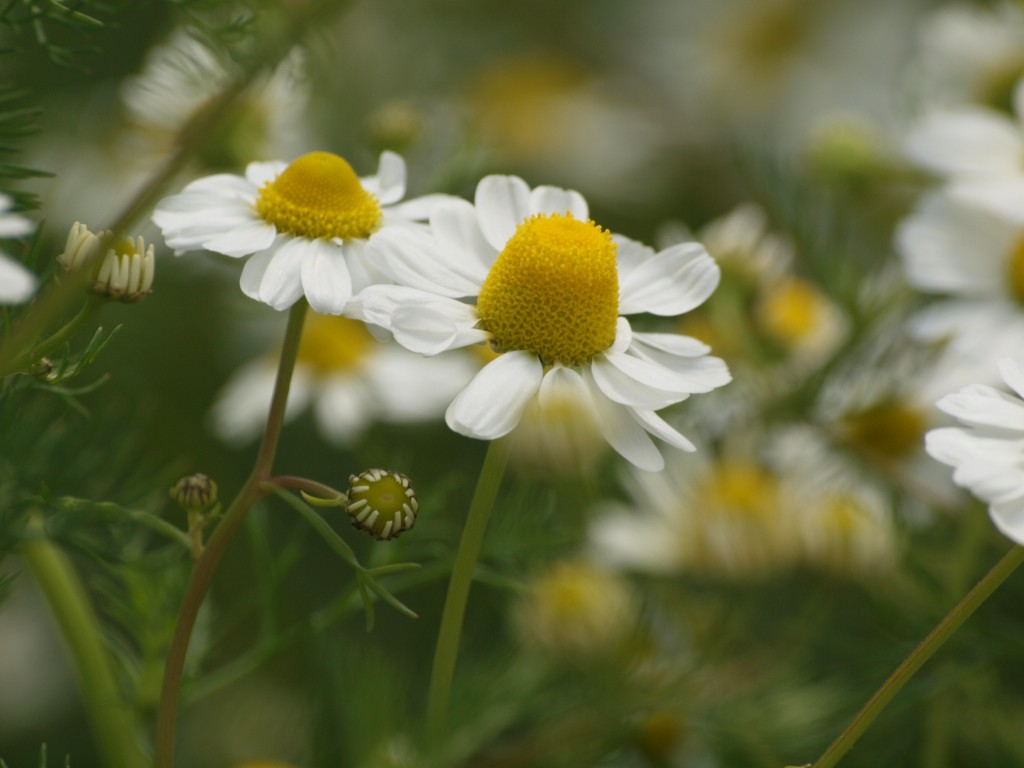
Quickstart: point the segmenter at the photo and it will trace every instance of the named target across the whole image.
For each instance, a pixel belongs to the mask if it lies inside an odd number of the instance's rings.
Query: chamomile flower
[[[390,344],[380,343],[369,334],[362,323],[342,317],[310,314],[304,327],[286,410],[286,418],[294,418],[307,407],[313,408],[317,428],[329,442],[347,444],[358,438],[372,422],[413,423],[440,418],[448,402],[478,369],[468,354],[441,359],[427,359]],[[241,444],[258,437],[262,432],[274,387],[276,360],[259,359],[242,367],[231,377],[216,400],[211,413],[212,430],[227,443]]]
[[[965,200],[951,191],[943,190],[927,196],[915,212],[899,226],[896,241],[908,282],[918,290],[947,295],[913,318],[911,328],[924,341],[944,341],[946,353],[963,368],[977,368],[987,360],[1014,353],[1024,335],[1024,220],[1014,221],[993,210]],[[954,387],[968,382],[957,381]]]
[[[406,167],[403,158],[391,152],[382,153],[377,175],[360,179],[345,159],[329,152],[311,152],[287,164],[280,162],[249,163],[244,177],[221,173],[191,182],[182,193],[163,200],[155,209],[152,220],[162,229],[167,242],[177,255],[192,250],[204,249],[235,258],[248,257],[239,282],[244,293],[279,310],[286,309],[304,295],[316,312],[340,315],[353,292],[386,278],[377,267],[376,239],[391,229],[404,229],[404,238],[400,241],[412,260],[430,235],[412,218],[425,216],[435,195],[400,203],[405,193]],[[399,248],[393,241],[389,251]]]
[[[518,176],[488,176],[477,185],[475,204],[453,199],[438,202],[430,218],[435,244],[428,252],[415,253],[407,233],[397,229],[379,235],[379,252],[398,285],[372,285],[355,298],[346,312],[389,330],[401,345],[427,356],[487,341],[501,354],[474,377],[449,406],[445,420],[455,432],[481,439],[496,439],[512,431],[535,395],[543,403],[568,397],[588,405],[604,438],[623,456],[639,467],[657,472],[664,462],[650,434],[684,450],[695,450],[689,441],[657,415],[656,411],[727,383],[731,378],[723,360],[708,356],[709,348],[695,339],[670,333],[635,333],[625,315],[645,313],[672,317],[700,305],[718,285],[719,268],[699,243],[685,243],[657,252],[625,237],[614,237],[588,218],[588,205],[578,192],[545,186],[532,189]]]
[[[960,427],[947,427],[930,431],[926,436],[926,449],[933,458],[954,468],[953,481],[989,503],[989,516],[1000,531],[1015,542],[1024,545],[1024,436],[1024,365],[1014,358],[1000,358],[998,368],[1003,380],[1014,391],[1009,394],[984,384],[973,384],[940,399],[936,405],[964,425]]]
[[[33,294],[36,284],[36,277],[20,263],[0,253],[0,304],[15,304],[24,302]],[[23,237],[32,232],[35,226],[31,221],[21,215],[8,212],[14,202],[8,195],[0,194],[0,239]]]

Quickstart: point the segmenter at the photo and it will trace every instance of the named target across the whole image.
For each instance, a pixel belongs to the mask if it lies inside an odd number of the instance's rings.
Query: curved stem
[[[469,591],[487,523],[502,479],[509,455],[509,439],[505,437],[491,442],[488,448],[467,517],[455,559],[444,606],[433,663],[427,706],[427,733],[432,747],[440,747],[446,734],[450,693],[457,657],[462,627]]]
[[[1024,562],[1024,547],[1014,546],[939,623],[892,674],[864,706],[847,727],[814,764],[812,768],[831,768],[839,762],[903,686],[964,622],[1003,582],[1014,570]]]
[[[90,720],[101,762],[111,768],[143,768],[145,760],[138,742],[137,723],[119,688],[95,611],[69,558],[44,535],[42,520],[34,516],[30,523],[30,537],[25,540],[21,550],[30,571],[42,591],[59,627],[72,659],[84,704]]]
[[[161,697],[157,712],[154,748],[154,764],[156,768],[170,768],[173,764],[173,750],[177,707],[186,654],[199,609],[208,590],[214,573],[228,545],[251,508],[267,492],[261,486],[269,477],[282,424],[307,306],[305,300],[300,300],[290,312],[266,428],[252,473],[227,510],[196,563],[189,580],[180,610],[166,661]]]

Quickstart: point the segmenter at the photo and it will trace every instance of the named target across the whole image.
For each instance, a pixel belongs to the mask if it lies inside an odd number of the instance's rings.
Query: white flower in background
[[[672,333],[634,333],[625,315],[642,313],[674,317],[699,305],[716,289],[719,269],[698,243],[684,243],[658,252],[623,237],[615,238],[588,218],[588,205],[577,192],[550,187],[529,188],[518,176],[488,176],[478,184],[474,205],[455,198],[439,202],[430,218],[436,243],[428,253],[417,253],[406,233],[397,229],[379,236],[380,248],[392,277],[403,285],[378,285],[365,289],[352,303],[347,313],[390,330],[398,342],[417,353],[432,355],[486,341],[502,354],[483,368],[452,402],[445,419],[454,432],[481,439],[496,439],[512,431],[535,395],[543,403],[567,397],[586,404],[605,439],[622,455],[641,468],[658,471],[664,462],[649,434],[683,450],[694,450],[692,443],[654,413],[695,393],[707,392],[731,380],[726,366],[700,341]]]
[[[1024,176],[1021,160],[1024,155],[1024,82],[1018,82],[1013,93],[1013,116],[985,107],[968,104],[938,108],[928,111],[911,127],[905,140],[905,149],[911,160],[946,180],[973,184],[999,182]]]
[[[36,285],[36,276],[20,263],[0,252],[0,304],[16,304],[24,302],[33,295]],[[14,202],[8,195],[0,194],[0,239],[19,238],[29,234],[34,230],[35,224],[28,219],[18,214],[9,212]]]
[[[453,396],[474,374],[479,367],[467,354],[431,360],[408,352],[395,345],[381,343],[370,336],[363,324],[346,318],[309,314],[304,328],[286,408],[286,418],[293,419],[308,406],[313,408],[316,425],[327,440],[337,444],[352,443],[372,422],[412,423],[439,419]],[[209,418],[214,432],[224,441],[239,444],[258,438],[263,431],[273,391],[277,366],[274,359],[259,359],[243,367],[230,379],[217,397]]]
[[[819,442],[796,430],[780,434],[772,444],[768,461],[737,453],[709,461],[671,462],[666,472],[657,475],[633,473],[626,484],[632,502],[603,504],[590,531],[591,546],[598,560],[613,566],[654,573],[688,572],[733,579],[761,578],[804,565],[848,575],[870,577],[890,568],[895,559],[895,531],[881,494],[857,481],[834,456],[822,451]]]
[[[916,89],[927,104],[940,105],[970,103],[1009,109],[1014,85],[1024,72],[1024,13],[1017,4],[1002,2],[991,7],[963,4],[951,4],[940,7],[926,17],[920,28],[918,37],[919,51],[913,76]]]
[[[970,385],[939,400],[937,406],[961,422],[964,427],[949,427],[933,430],[926,435],[926,449],[932,457],[954,468],[953,480],[988,503],[990,517],[999,530],[1018,544],[1024,544],[1024,400],[1024,365],[1012,358],[1001,358],[998,362],[999,373],[1014,394],[1008,394],[983,384]]]
[[[178,131],[194,112],[239,75],[239,67],[226,56],[208,47],[192,30],[178,29],[148,54],[141,72],[122,83],[120,94],[130,124],[135,130],[132,149],[137,154],[167,153]],[[206,166],[232,167],[257,157],[293,156],[309,143],[307,113],[309,90],[301,51],[295,50],[269,74],[257,77],[239,99],[238,105],[201,150],[199,160]]]
[[[288,164],[280,162],[249,163],[244,177],[220,173],[191,182],[182,193],[159,202],[152,217],[177,255],[192,250],[204,249],[232,257],[248,257],[239,280],[244,293],[279,310],[288,308],[304,295],[315,312],[339,315],[354,292],[386,278],[377,265],[376,240],[391,229],[404,229],[401,247],[392,240],[388,250],[407,249],[406,258],[416,259],[430,237],[425,227],[412,220],[425,217],[439,196],[429,196],[400,203],[405,193],[406,169],[403,158],[391,152],[383,152],[377,175],[360,179],[344,159],[328,152],[312,152]]]
[[[1024,335],[1024,214],[1017,222],[963,199],[949,191],[938,191],[927,196],[911,216],[902,222],[896,233],[896,241],[908,282],[919,290],[948,296],[923,310],[912,321],[911,330],[922,340],[947,342],[945,349],[950,359],[942,379],[947,388],[968,382],[951,380],[947,376],[958,369],[963,373],[984,369],[986,361],[1016,352]]]

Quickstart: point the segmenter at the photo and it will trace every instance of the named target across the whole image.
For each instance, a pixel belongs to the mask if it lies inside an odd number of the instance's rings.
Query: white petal
[[[990,517],[999,531],[1019,545],[1024,545],[1024,497],[1003,503],[990,505]]]
[[[691,452],[696,451],[696,446],[689,440],[652,411],[639,409],[629,409],[632,415],[646,431],[672,446],[684,451]]]
[[[501,355],[482,369],[458,395],[449,407],[446,414],[446,422],[452,430],[461,434],[479,439],[492,440],[506,435],[516,426],[527,404],[537,392],[543,376],[543,366],[535,355],[521,350]]]
[[[617,233],[612,235],[617,247],[617,262],[620,284],[629,281],[631,272],[654,257],[656,253],[653,248]]]
[[[212,431],[223,441],[236,444],[246,443],[262,434],[266,421],[275,383],[276,367],[267,360],[260,359],[243,366],[230,377],[214,401],[209,420]],[[300,365],[295,369],[286,407],[286,419],[291,419],[305,407],[309,398],[309,373]]]
[[[1007,385],[1011,387],[1020,397],[1024,398],[1024,365],[1017,359],[1007,357],[997,360],[997,364],[1000,374]]]
[[[910,131],[906,147],[911,158],[925,167],[942,174],[1011,174],[1017,172],[1023,151],[1020,128],[1008,118],[996,112],[975,106],[933,113],[927,116]]]
[[[478,295],[482,282],[466,274],[457,259],[460,254],[440,247],[427,228],[414,227],[385,229],[372,237],[367,247],[369,251],[395,282],[452,298]]]
[[[271,161],[269,162],[253,162],[248,164],[246,168],[245,176],[250,185],[258,189],[268,182],[272,181],[278,177],[288,166],[288,164],[280,161]]]
[[[372,185],[365,182],[363,186],[376,196],[381,205],[389,205],[402,199],[405,193],[406,183],[406,163],[402,157],[392,151],[383,151],[380,157],[377,175],[372,180]]]
[[[301,263],[301,279],[303,291],[312,309],[319,313],[329,315],[340,315],[352,295],[352,283],[343,246],[321,240],[308,241]]]
[[[956,200],[985,209],[993,214],[1019,226],[1024,226],[1024,208],[1019,203],[1024,196],[1024,179],[1019,176],[997,177],[986,176],[957,181],[947,186],[948,195]]]
[[[36,280],[34,274],[18,262],[17,262],[0,253],[0,304],[16,304],[24,302],[31,297],[35,290]]]
[[[243,267],[240,278],[240,286],[243,293],[252,299],[259,300],[259,288],[271,260],[275,252],[273,248],[252,255],[246,261]]]
[[[656,472],[664,468],[663,458],[648,434],[630,414],[626,408],[608,400],[603,394],[588,371],[584,369],[583,376],[591,395],[591,399],[598,417],[597,425],[614,450],[640,469]]]
[[[672,336],[669,334],[634,334],[634,343],[630,351],[640,358],[658,365],[679,377],[677,387],[689,393],[706,392],[731,382],[731,375],[725,362],[719,358],[705,355],[693,356],[685,353],[690,351],[684,343],[675,348],[664,340],[656,338],[655,342],[671,349],[660,349],[648,343],[651,336]],[[676,349],[685,350],[681,355]],[[685,340],[689,337],[678,337]]]
[[[210,251],[233,257],[239,257],[247,255],[269,248],[276,236],[276,228],[262,220],[254,219],[234,228],[229,231],[203,243],[203,247]]]
[[[274,252],[260,282],[258,297],[263,302],[278,310],[288,309],[303,295],[301,276],[302,262],[306,254],[309,241],[299,238],[294,238],[283,242]]]
[[[182,191],[182,195],[212,194],[227,200],[235,200],[239,199],[254,200],[260,186],[238,175],[222,173],[199,178],[186,185]]]
[[[432,357],[424,357],[410,352],[395,344],[382,344],[366,362],[365,375],[379,418],[392,422],[403,423],[440,419],[455,396],[481,369],[474,354],[460,352]]]
[[[938,401],[937,407],[961,421],[972,425],[996,427],[1001,429],[1024,430],[1024,403],[1018,398],[1012,397],[987,385],[977,384],[965,387],[956,393],[950,394]]]
[[[476,188],[475,204],[482,232],[494,249],[501,251],[519,224],[529,216],[529,187],[521,178],[513,176],[491,175],[481,180]]]
[[[328,440],[338,445],[347,445],[355,440],[374,416],[371,397],[366,384],[353,374],[335,374],[320,382],[319,391],[314,403],[314,407],[317,425]]]
[[[430,218],[431,229],[440,247],[451,252],[453,257],[463,261],[466,274],[472,276],[481,286],[497,255],[498,251],[490,245],[480,228],[475,208],[469,202],[458,198],[452,198],[436,206]]]
[[[575,219],[582,221],[587,221],[589,217],[588,205],[582,195],[574,190],[568,190],[550,186],[540,186],[533,189],[529,195],[529,214],[563,214],[568,213]]]
[[[698,357],[709,353],[711,349],[708,345],[692,337],[679,334],[667,333],[633,333],[633,339],[644,347],[647,347],[662,351],[674,356],[691,357]]]
[[[30,220],[18,214],[6,213],[0,213],[0,238],[18,238],[29,234],[35,230],[36,224]]]
[[[596,356],[591,365],[593,378],[605,397],[623,405],[656,410],[681,401],[686,395],[667,389],[663,386],[656,386],[650,382],[666,385],[672,383],[662,371],[651,364],[622,354],[610,354],[606,353]]]
[[[397,341],[408,349],[423,354],[436,354],[442,351],[485,341],[488,337],[484,331],[475,328],[479,318],[474,307],[461,302],[405,286],[375,285],[363,290],[350,301],[345,311],[346,315],[391,331]]]
[[[418,221],[424,221],[430,218],[435,208],[442,203],[455,199],[461,199],[447,194],[428,194],[385,207],[385,213],[392,213],[407,220]]]
[[[666,316],[682,314],[700,305],[713,293],[720,279],[719,267],[700,244],[694,243],[683,243],[666,249],[632,269],[620,283],[620,314],[630,314],[644,312]]]

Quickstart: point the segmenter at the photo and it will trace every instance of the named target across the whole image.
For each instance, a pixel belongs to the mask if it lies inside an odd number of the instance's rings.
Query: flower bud
[[[77,221],[69,233],[64,252],[57,259],[68,271],[80,268],[83,264],[92,263],[95,270],[92,291],[102,297],[125,302],[138,301],[151,291],[155,268],[154,250],[152,244],[147,248],[142,237],[116,239],[103,256],[95,260],[103,240],[112,237],[110,232],[93,233]]]
[[[415,525],[418,509],[418,503],[408,477],[397,472],[378,469],[368,469],[360,474],[350,476],[347,511],[355,528],[365,531],[381,541],[394,538]]]
[[[205,474],[197,473],[180,479],[170,488],[170,495],[181,507],[187,510],[197,510],[205,508],[217,501],[217,484]]]

